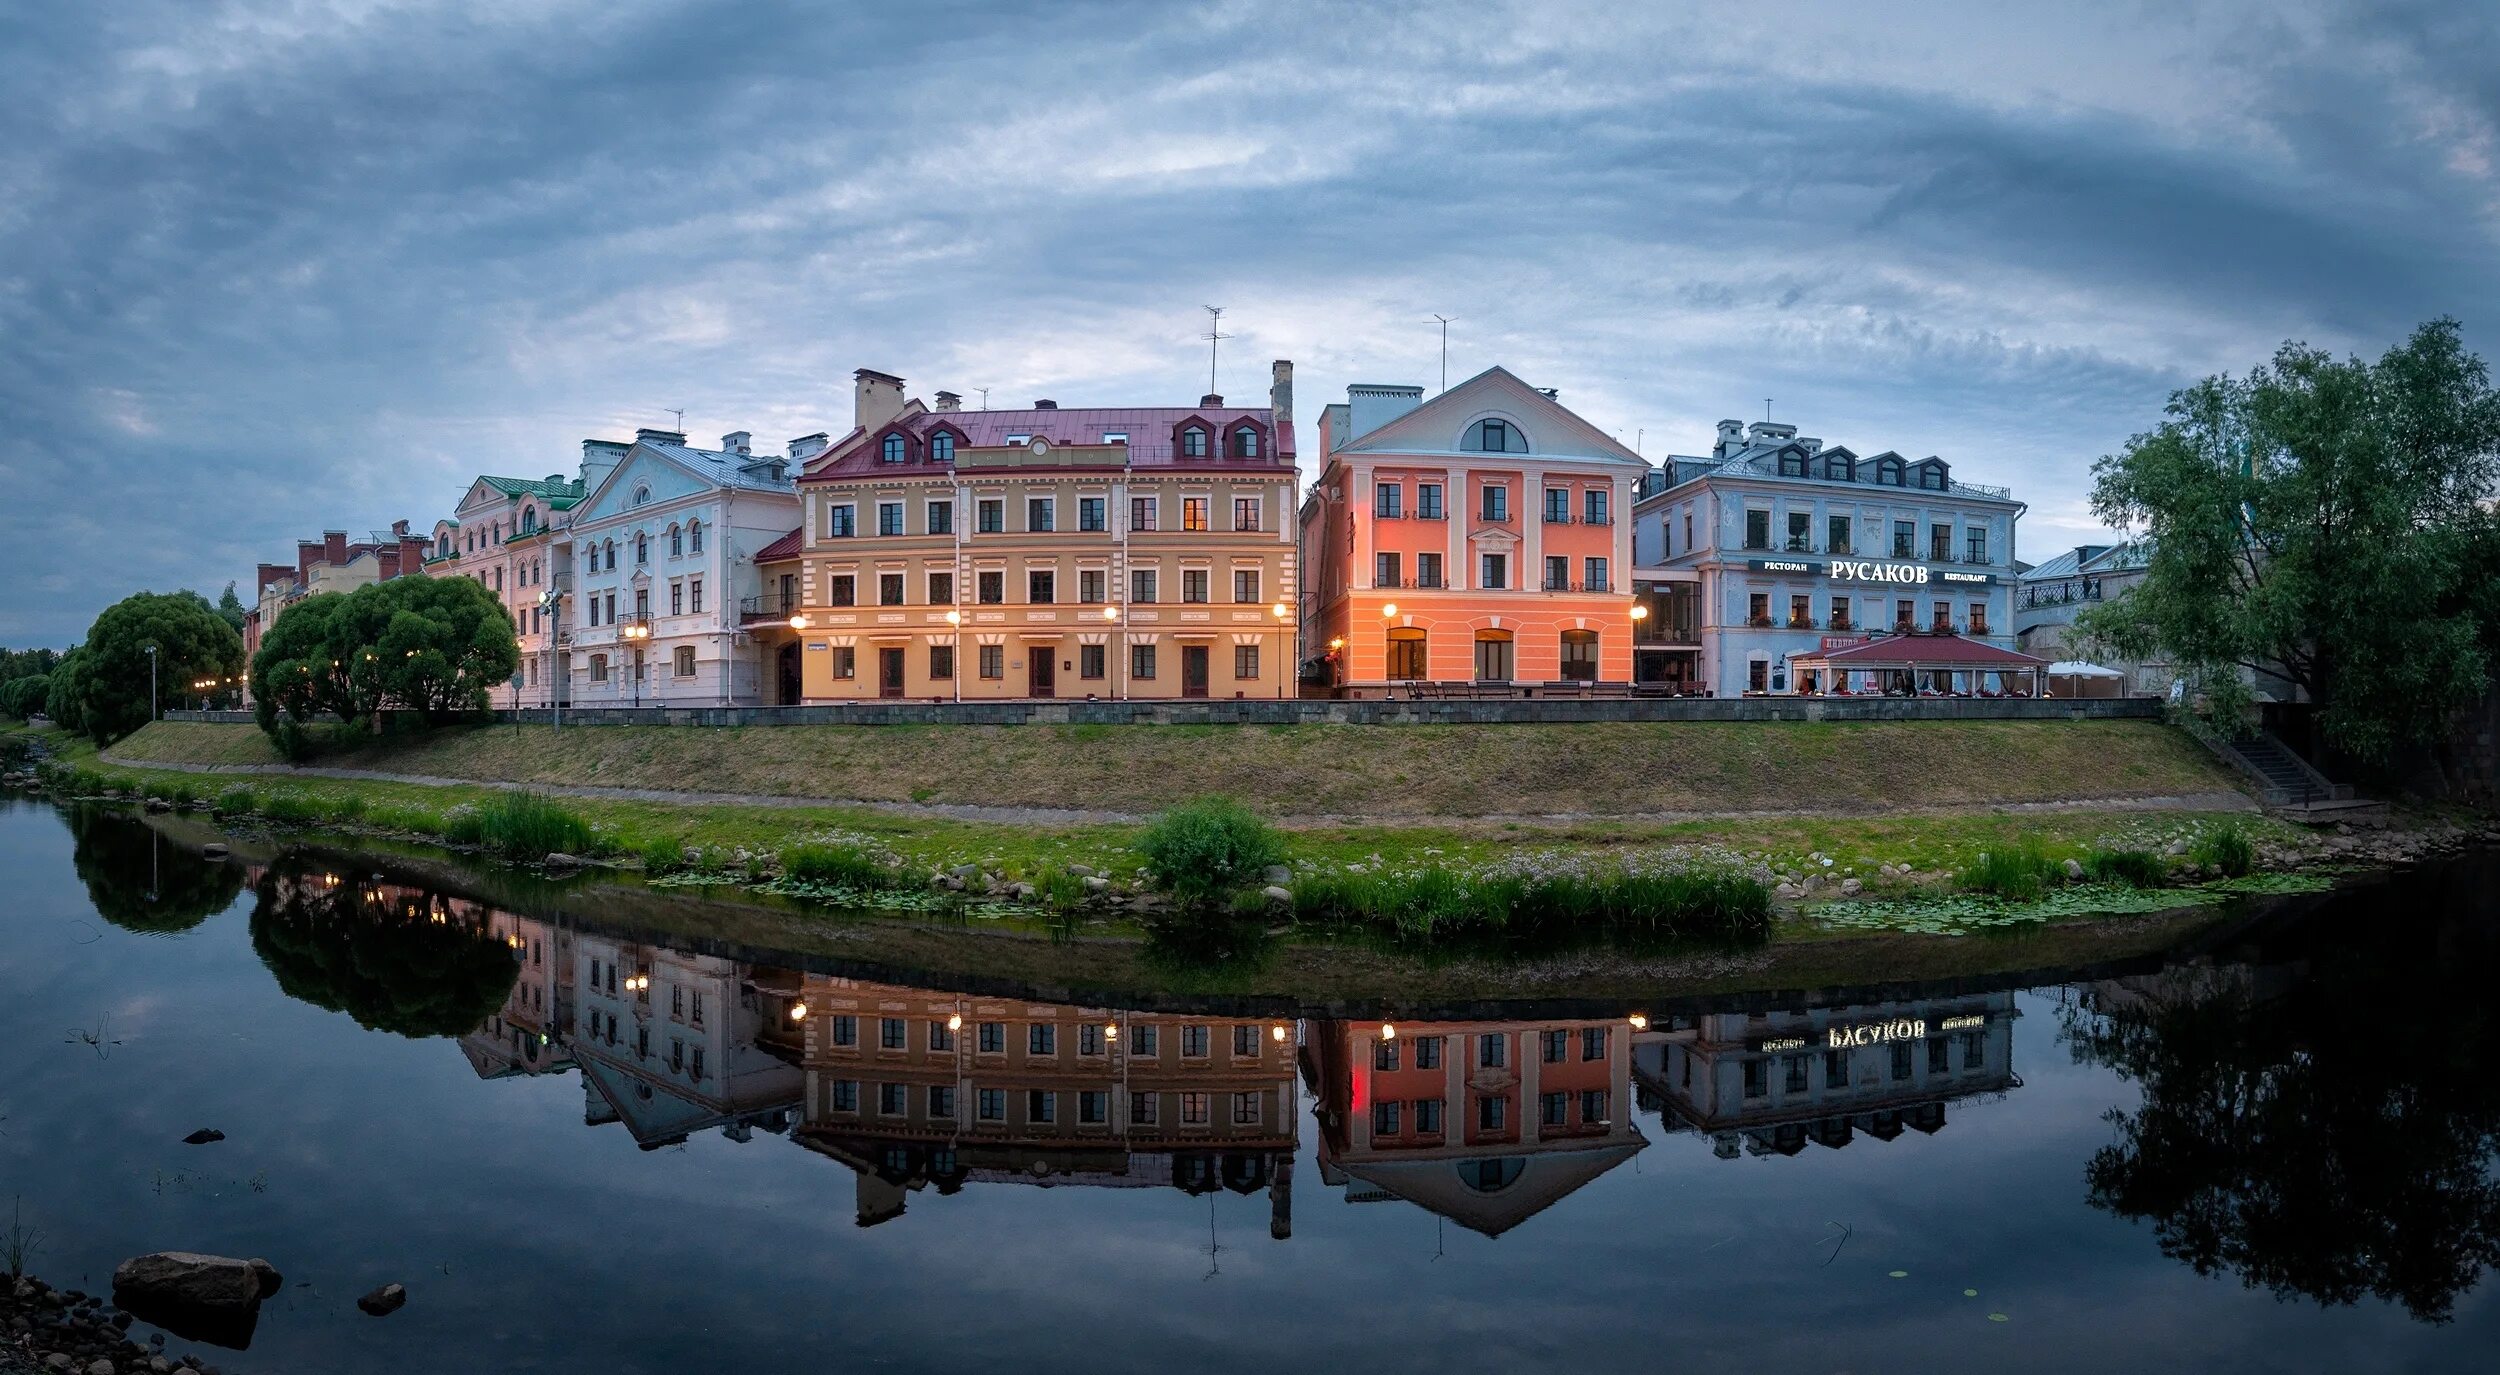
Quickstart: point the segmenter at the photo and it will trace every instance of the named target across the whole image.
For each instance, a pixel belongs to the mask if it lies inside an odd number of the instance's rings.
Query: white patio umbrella
[[[2065,660],[2052,662],[2042,671],[2049,677],[2087,678],[2121,678],[2125,675],[2120,671],[2083,661]]]

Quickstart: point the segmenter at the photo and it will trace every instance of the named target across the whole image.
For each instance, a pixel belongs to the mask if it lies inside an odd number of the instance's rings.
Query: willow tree
[[[2489,508],[2500,473],[2500,404],[2482,360],[2464,348],[2455,319],[2428,322],[2374,363],[2290,343],[2243,379],[2219,374],[2172,395],[2163,423],[2097,464],[2093,508],[2105,522],[2150,534],[2146,577],[2119,598],[2078,618],[2085,635],[2127,657],[2168,659],[2229,720],[2249,701],[2248,678],[2263,673],[2291,683],[2320,707],[2320,726],[2338,747],[2364,758],[2384,758],[2396,745],[2436,738],[2488,683],[2496,617],[2486,574],[2500,545]]]

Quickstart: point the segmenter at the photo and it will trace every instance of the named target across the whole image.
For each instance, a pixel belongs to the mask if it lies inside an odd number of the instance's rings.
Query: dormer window
[[[1897,458],[1888,458],[1878,459],[1877,470],[1877,482],[1881,485],[1900,486],[1904,484],[1904,471],[1902,462]]]
[[[1207,431],[1194,426],[1183,430],[1181,437],[1181,449],[1184,457],[1202,458],[1207,455]]]
[[[1259,434],[1254,427],[1245,426],[1235,430],[1233,438],[1233,457],[1255,459],[1260,455]]]
[[[1824,456],[1823,475],[1825,479],[1836,481],[1854,481],[1854,466],[1849,458],[1841,455],[1834,454]]]
[[[1802,477],[1806,475],[1806,458],[1802,453],[1794,451],[1783,451],[1778,458],[1778,471],[1781,476],[1790,477]]]
[[[1013,433],[1006,436],[1006,444],[1010,446],[1019,446],[1028,444],[1032,437],[1029,433]]]
[[[951,463],[955,457],[956,439],[952,433],[941,431],[930,437],[930,457],[933,462]]]
[[[534,508],[525,508],[522,514],[520,525],[520,533],[524,535],[534,532],[537,527],[537,517]]]
[[[1939,491],[1946,490],[1949,485],[1945,468],[1941,464],[1930,463],[1919,466],[1919,485],[1922,489]]]
[[[1101,443],[1106,445],[1115,444],[1126,445],[1129,441],[1129,436],[1127,432],[1121,431],[1103,432]]]
[[[884,439],[882,445],[882,460],[887,463],[903,463],[907,456],[907,446],[905,438],[899,434],[889,434]]]

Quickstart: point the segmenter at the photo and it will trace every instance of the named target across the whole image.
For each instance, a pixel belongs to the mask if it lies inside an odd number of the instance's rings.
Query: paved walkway
[[[485,780],[345,768],[180,763],[126,758],[105,750],[98,756],[102,762],[130,767],[209,775],[245,775],[394,783],[433,787],[486,787],[601,800],[638,801],[690,806],[725,805],[784,808],[849,808],[900,815],[1016,825],[1059,825],[1142,821],[1138,814],[1089,809],[926,803]],[[1885,814],[1886,809],[1785,808],[1726,812],[1564,813],[1416,817],[1323,814],[1274,818],[1281,824],[1422,824],[1445,826],[1639,821],[1659,823],[1810,816]],[[2181,795],[1951,806],[1897,810],[1900,815],[2026,814],[2083,811],[2260,811],[2255,801],[2238,792],[2206,792]]]

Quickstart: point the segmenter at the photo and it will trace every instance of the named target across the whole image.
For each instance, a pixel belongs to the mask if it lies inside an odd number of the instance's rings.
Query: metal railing
[[[742,598],[739,605],[739,616],[741,625],[760,621],[785,619],[800,610],[805,603],[804,595],[796,591],[788,592],[775,592]]]

